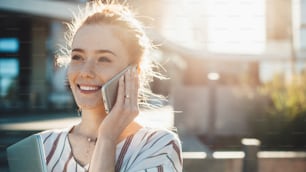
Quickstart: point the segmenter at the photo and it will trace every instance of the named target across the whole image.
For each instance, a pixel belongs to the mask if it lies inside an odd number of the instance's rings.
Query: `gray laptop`
[[[36,134],[34,134],[12,145],[7,148],[7,153],[8,161],[10,172],[47,172],[46,158],[44,152],[43,144],[40,135]]]

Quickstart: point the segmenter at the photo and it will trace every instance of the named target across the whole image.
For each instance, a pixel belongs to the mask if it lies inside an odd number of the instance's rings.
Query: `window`
[[[19,42],[17,38],[0,38],[0,52],[9,53],[14,53],[18,52],[19,48]]]
[[[10,89],[13,89],[11,88],[16,87],[16,82],[15,84],[16,78],[17,76],[18,78],[19,70],[19,63],[17,59],[15,58],[0,58],[0,95],[2,98],[8,96]]]

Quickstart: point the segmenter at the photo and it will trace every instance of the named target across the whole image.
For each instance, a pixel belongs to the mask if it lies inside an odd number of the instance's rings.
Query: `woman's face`
[[[99,24],[95,25],[83,25],[77,32],[72,43],[71,62],[68,69],[68,80],[77,105],[82,109],[88,109],[95,108],[98,106],[103,106],[102,96],[100,90],[103,84],[106,82],[116,74],[125,68],[129,63],[129,57],[127,48],[114,33],[112,30],[115,26]]]

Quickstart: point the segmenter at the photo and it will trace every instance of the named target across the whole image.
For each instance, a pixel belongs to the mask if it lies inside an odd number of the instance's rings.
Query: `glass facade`
[[[0,95],[2,98],[6,98],[12,96],[10,94],[16,86],[16,78],[18,77],[19,73],[19,63],[17,58],[0,58]]]

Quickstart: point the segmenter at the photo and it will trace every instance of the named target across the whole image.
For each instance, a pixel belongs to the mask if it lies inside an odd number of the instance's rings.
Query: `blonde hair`
[[[67,23],[68,31],[65,33],[66,45],[61,48],[57,54],[56,63],[61,66],[70,64],[70,60],[71,47],[74,37],[80,27],[92,24],[107,24],[119,27],[113,31],[120,36],[117,37],[128,47],[130,58],[136,58],[132,60],[138,67],[139,78],[140,82],[139,93],[139,104],[143,107],[155,107],[147,103],[149,99],[159,100],[165,100],[163,96],[152,93],[150,88],[150,84],[153,80],[154,77],[164,79],[163,75],[153,70],[159,67],[157,60],[152,56],[153,44],[147,36],[142,25],[126,4],[120,4],[114,1],[108,1],[105,3],[98,1],[92,1],[87,3],[84,9],[80,9],[77,15],[75,14],[71,23]]]

